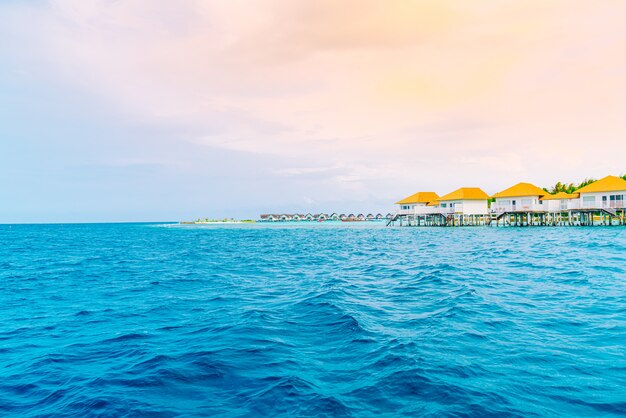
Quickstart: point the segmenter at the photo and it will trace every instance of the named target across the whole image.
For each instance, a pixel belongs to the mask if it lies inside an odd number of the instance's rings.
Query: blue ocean
[[[385,228],[382,223],[183,226],[182,224],[0,225],[0,415],[32,417],[39,416],[364,416],[622,416],[626,414],[626,229],[622,227],[522,228]]]

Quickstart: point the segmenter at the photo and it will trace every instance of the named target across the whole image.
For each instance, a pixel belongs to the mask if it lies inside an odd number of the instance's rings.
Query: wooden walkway
[[[418,215],[402,214],[395,214],[387,221],[387,226],[430,227],[492,226],[499,227],[553,226],[626,226],[626,209],[602,208],[595,209],[572,209],[553,212],[525,211],[511,211],[486,215],[443,214],[439,213]]]

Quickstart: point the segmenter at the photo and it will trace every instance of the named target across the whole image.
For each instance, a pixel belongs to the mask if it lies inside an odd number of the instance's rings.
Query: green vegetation
[[[553,194],[561,192],[569,193],[573,193],[577,190],[592,183],[596,181],[595,179],[586,179],[582,182],[578,184],[572,183],[563,183],[559,181],[555,185],[550,188],[542,188],[547,192]],[[626,180],[626,176],[625,177]]]

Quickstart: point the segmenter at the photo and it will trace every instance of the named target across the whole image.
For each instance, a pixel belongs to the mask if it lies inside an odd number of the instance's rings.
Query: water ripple
[[[17,225],[0,231],[0,414],[11,416],[432,416],[626,416],[626,228],[386,229],[375,225],[263,225],[193,227],[168,225],[114,224],[110,225]]]

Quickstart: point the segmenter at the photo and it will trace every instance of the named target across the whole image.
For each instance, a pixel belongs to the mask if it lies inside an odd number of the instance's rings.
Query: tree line
[[[569,193],[567,194],[573,193],[577,190],[592,183],[596,181],[596,179],[588,178],[577,184],[573,183],[566,183],[558,182],[550,188],[542,188],[547,192],[553,194],[561,192]],[[622,179],[626,180],[626,175],[622,175]]]

